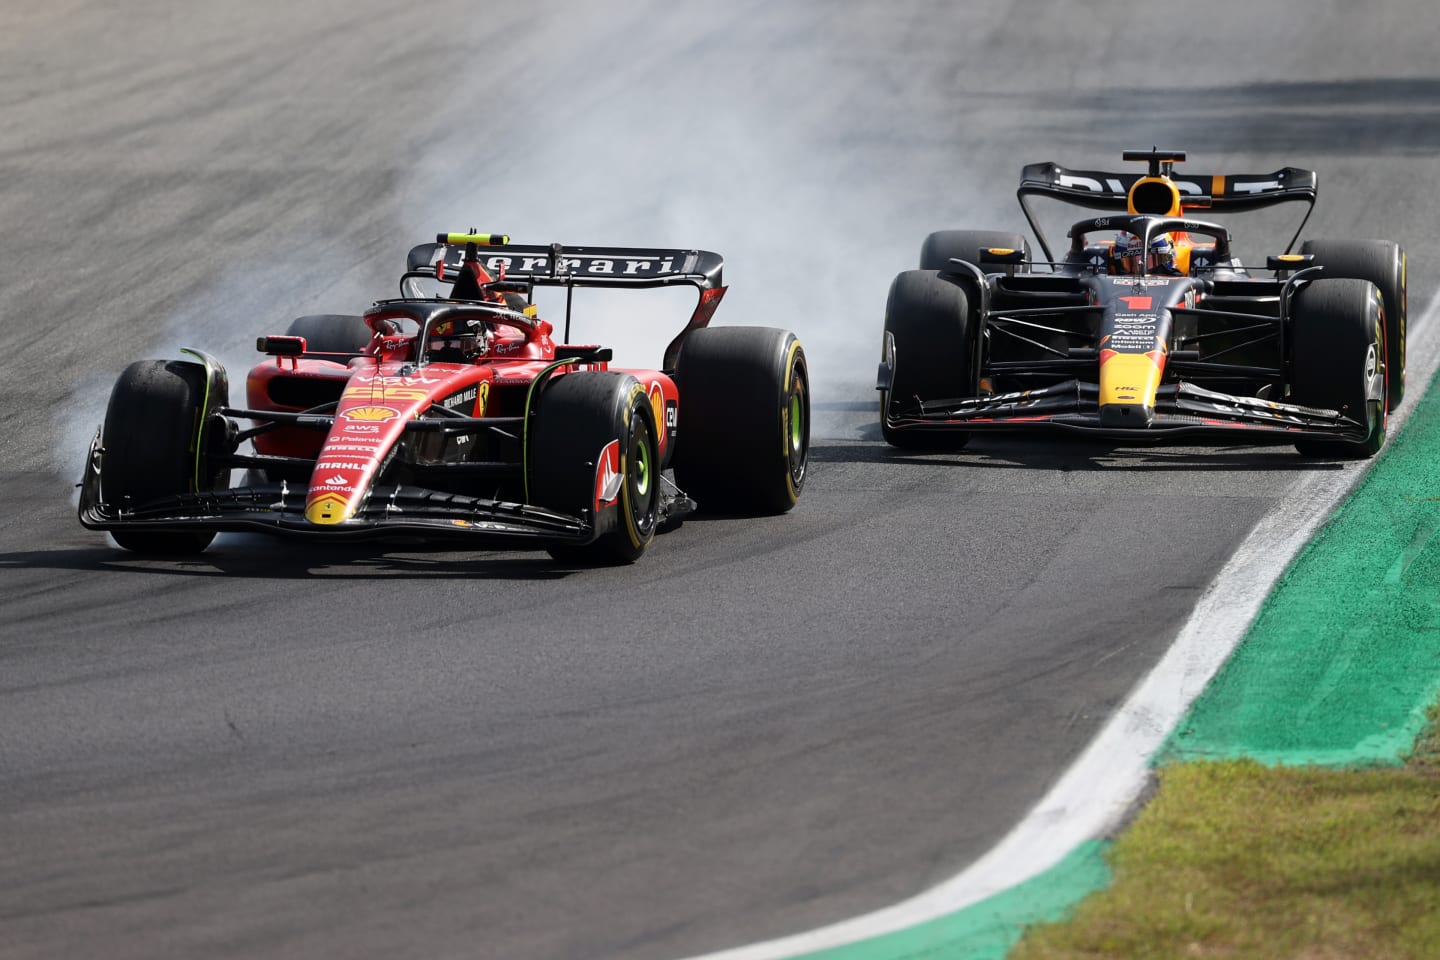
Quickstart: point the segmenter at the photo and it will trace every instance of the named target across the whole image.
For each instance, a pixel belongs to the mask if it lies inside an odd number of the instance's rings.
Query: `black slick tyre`
[[[561,562],[588,565],[630,563],[640,558],[653,540],[659,520],[661,472],[656,424],[646,390],[634,376],[616,372],[581,371],[554,376],[543,387],[527,433],[527,466],[530,503],[574,515],[590,515],[600,534],[586,545],[550,544],[546,549]]]
[[[132,363],[123,371],[112,390],[102,430],[101,489],[106,502],[130,509],[170,497],[224,486],[227,472],[210,468],[200,450],[197,454],[207,379],[203,365],[181,361],[148,360]],[[204,550],[214,538],[214,532],[164,532],[122,528],[110,531],[119,546],[143,554],[193,554]]]
[[[1293,343],[1290,400],[1296,404],[1337,410],[1364,425],[1365,436],[1357,440],[1305,440],[1295,444],[1302,455],[1317,458],[1366,459],[1376,455],[1385,442],[1388,412],[1384,376],[1385,325],[1380,291],[1371,282],[1355,279],[1319,279],[1298,290],[1293,306]]]
[[[1384,240],[1363,239],[1342,241],[1310,240],[1301,245],[1301,253],[1315,256],[1314,264],[1325,267],[1321,278],[1352,278],[1366,280],[1378,287],[1383,298],[1386,333],[1387,398],[1390,411],[1397,409],[1404,395],[1405,381],[1407,311],[1408,305],[1406,256],[1398,243]]]
[[[999,248],[1023,251],[1025,262],[1030,259],[1028,243],[1021,234],[1011,232],[984,230],[943,230],[930,233],[922,243],[919,264],[920,270],[947,270],[950,259],[957,259],[978,264],[979,250],[984,249]]]
[[[882,363],[888,363],[891,371],[890,388],[880,393],[880,418],[883,438],[893,446],[909,449],[958,449],[968,442],[969,432],[946,428],[938,430],[905,426],[892,422],[917,409],[920,401],[973,396],[977,389],[974,379],[970,334],[970,308],[965,289],[930,270],[903,271],[893,281],[888,295],[882,339]]]
[[[305,337],[307,354],[341,354],[349,356],[359,355],[361,351],[371,340],[373,332],[361,316],[323,314],[302,316],[292,320],[285,334],[291,336]]]
[[[793,332],[769,327],[719,327],[690,330],[682,345],[675,376],[680,395],[673,465],[678,486],[708,514],[779,514],[795,506],[807,479],[810,436],[810,383],[805,352]]]

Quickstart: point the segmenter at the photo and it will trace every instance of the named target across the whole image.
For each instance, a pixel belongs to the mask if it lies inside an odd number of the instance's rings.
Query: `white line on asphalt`
[[[1056,865],[1078,845],[1104,836],[1119,827],[1148,781],[1151,757],[1240,641],[1281,572],[1367,471],[1370,460],[1332,471],[1311,471],[1300,476],[1282,503],[1262,518],[1214,579],[1169,650],[1055,786],[996,846],[957,876],[914,897],[880,910],[802,933],[709,954],[690,960],[775,960],[870,939],[955,913],[1026,881]],[[1407,401],[1391,419],[1388,430],[1393,438],[1423,395],[1440,362],[1440,299],[1438,295],[1418,322],[1410,322],[1407,349]]]

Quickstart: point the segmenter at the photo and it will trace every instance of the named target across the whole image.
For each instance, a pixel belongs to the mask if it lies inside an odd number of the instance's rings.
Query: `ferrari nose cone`
[[[333,494],[326,494],[313,499],[307,506],[305,512],[306,519],[311,523],[317,525],[332,525],[341,523],[348,519],[352,511],[346,498]]]

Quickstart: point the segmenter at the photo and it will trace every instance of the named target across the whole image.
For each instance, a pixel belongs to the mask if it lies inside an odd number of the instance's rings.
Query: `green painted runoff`
[[[1272,592],[1244,640],[1174,732],[1158,760],[1246,757],[1270,764],[1341,766],[1400,763],[1425,724],[1425,711],[1440,692],[1440,412],[1440,397],[1429,390],[1365,479],[1315,539],[1303,549]]]
[[[1061,919],[1071,910],[1079,894],[1107,886],[1111,875],[1102,855],[1107,845],[1096,840],[1079,846],[1057,865],[1030,880],[961,911],[885,935],[800,956],[812,960],[1002,960],[1028,925]]]

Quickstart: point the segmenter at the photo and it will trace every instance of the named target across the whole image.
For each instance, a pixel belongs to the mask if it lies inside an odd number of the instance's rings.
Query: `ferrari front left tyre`
[[[556,375],[544,384],[527,430],[526,465],[530,503],[575,516],[590,516],[598,532],[595,541],[582,545],[558,543],[546,546],[551,555],[562,562],[590,565],[630,563],[641,557],[654,539],[659,519],[662,481],[655,416],[644,386],[633,376],[617,372],[580,371]]]
[[[359,355],[362,349],[368,345],[373,336],[373,332],[360,315],[348,315],[321,314],[296,317],[289,325],[285,334],[306,338],[306,354],[337,354],[349,356]]]

